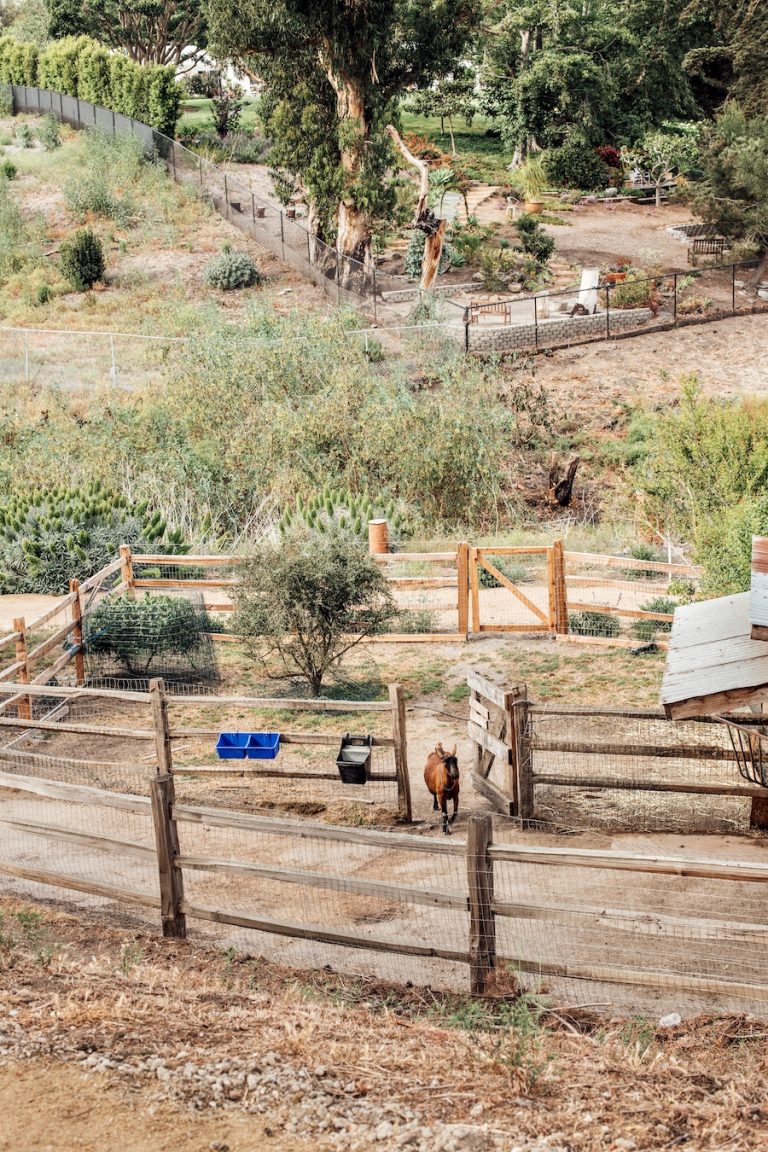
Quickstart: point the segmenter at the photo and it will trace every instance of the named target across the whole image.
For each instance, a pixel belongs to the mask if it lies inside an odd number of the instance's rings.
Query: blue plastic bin
[[[220,733],[216,747],[217,755],[222,759],[246,759],[248,744],[251,737],[251,733],[239,733]]]
[[[271,732],[250,733],[247,748],[247,758],[252,759],[270,760],[276,758],[279,750],[280,734]]]

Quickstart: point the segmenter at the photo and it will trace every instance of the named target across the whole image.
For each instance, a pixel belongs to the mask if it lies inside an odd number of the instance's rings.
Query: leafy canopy
[[[352,533],[333,525],[324,534],[299,529],[285,535],[278,544],[263,544],[240,569],[241,581],[235,593],[236,610],[232,629],[246,640],[253,656],[259,661],[267,676],[277,679],[298,678],[306,680],[313,695],[317,697],[328,674],[338,669],[345,655],[366,637],[381,630],[397,612],[382,572]]]

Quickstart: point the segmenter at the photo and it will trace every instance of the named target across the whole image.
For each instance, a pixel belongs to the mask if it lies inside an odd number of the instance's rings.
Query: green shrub
[[[35,593],[62,594],[68,590],[68,581],[73,576],[88,577],[114,559],[121,543],[126,543],[138,551],[183,554],[189,550],[178,531],[169,533],[160,512],[150,513],[145,503],[136,504],[114,491],[95,483],[82,488],[58,486],[30,490],[5,496],[0,503],[0,592],[7,594]]]
[[[10,118],[13,114],[13,101],[11,91],[9,87],[4,87],[1,79],[0,82],[0,118]]]
[[[105,47],[87,36],[72,36],[51,42],[40,54],[35,44],[18,42],[9,37],[0,38],[0,83],[14,83],[40,87],[82,99],[137,119],[169,136],[173,136],[180,109],[182,90],[172,66],[144,65],[136,63],[121,53],[110,53]]]
[[[424,609],[409,609],[397,613],[387,625],[386,631],[393,633],[413,634],[434,633],[438,626],[438,616],[435,611]]]
[[[243,252],[223,252],[206,267],[203,278],[206,285],[225,291],[238,290],[262,283],[264,279],[256,264],[248,254]]]
[[[84,291],[92,287],[94,283],[102,279],[105,271],[105,260],[102,242],[89,227],[77,231],[61,245],[61,272],[77,291]]]
[[[669,633],[672,629],[672,622],[668,621],[648,619],[640,619],[634,621],[631,628],[633,636],[649,643],[657,633]],[[639,605],[641,611],[673,615],[678,603],[675,599],[662,596]]]
[[[620,622],[618,618],[607,613],[596,611],[569,612],[568,618],[569,632],[574,635],[593,636],[611,638],[617,637],[620,632]]]
[[[657,562],[662,559],[657,549],[651,545],[640,541],[629,549],[629,557],[639,560]],[[655,573],[650,569],[628,567],[622,570],[622,576],[629,580],[651,580],[656,578],[663,579],[663,573]]]
[[[77,176],[65,182],[64,193],[72,211],[83,218],[91,214],[106,217],[125,227],[135,223],[139,214],[133,188],[140,183],[143,171],[147,164],[146,155],[140,142],[132,137],[114,137],[95,130],[86,132],[84,154]]]
[[[579,141],[570,141],[557,148],[547,151],[544,158],[545,167],[549,180],[558,187],[579,189],[586,191],[595,191],[605,188],[608,176],[607,167],[591,146]]]
[[[24,121],[15,126],[15,136],[19,146],[26,149],[32,148],[34,141],[32,129],[30,125]]]
[[[4,158],[0,166],[0,170],[7,181],[8,180],[13,180],[17,173],[17,166],[8,158]]]
[[[109,656],[123,664],[131,676],[147,676],[155,662],[161,657],[189,655],[201,646],[203,641],[201,622],[193,604],[187,598],[148,595],[140,600],[132,600],[125,597],[104,601],[91,613],[87,615],[84,631],[84,643],[87,652]]]
[[[0,37],[0,84],[35,86],[38,82],[38,64],[39,50],[37,44],[30,42],[22,42],[11,36]],[[10,92],[6,96],[10,102]]]
[[[611,287],[607,294],[611,308],[618,309],[626,309],[650,307],[655,303],[655,280],[638,274],[629,274],[626,279],[617,283]]]
[[[397,613],[385,576],[365,548],[345,531],[336,529],[325,535],[298,530],[276,544],[263,544],[251,559],[239,567],[240,583],[234,592],[236,607],[232,630],[247,641],[252,655],[258,660],[267,676],[277,679],[305,679],[313,696],[317,696],[327,675],[338,668],[347,652],[367,636],[382,631]]]
[[[554,252],[556,242],[543,229],[535,216],[524,214],[516,222],[516,227],[523,251],[534,258],[539,264],[546,265]]]
[[[49,113],[44,116],[40,125],[37,130],[37,135],[38,139],[46,151],[54,151],[61,147],[61,140],[60,125],[58,120],[53,113]]]

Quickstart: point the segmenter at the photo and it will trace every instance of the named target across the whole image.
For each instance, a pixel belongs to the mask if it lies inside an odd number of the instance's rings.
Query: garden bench
[[[714,255],[719,257],[723,255],[728,246],[728,242],[726,238],[717,236],[708,236],[694,239],[691,246],[688,250],[688,263],[695,266],[698,257],[704,255]]]

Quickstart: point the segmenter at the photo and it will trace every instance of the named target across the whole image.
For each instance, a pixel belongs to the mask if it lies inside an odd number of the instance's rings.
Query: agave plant
[[[407,510],[391,499],[387,501],[374,500],[366,493],[355,495],[348,489],[338,489],[327,486],[320,492],[305,501],[300,495],[292,508],[286,509],[279,522],[280,533],[285,534],[293,528],[302,527],[325,534],[334,526],[347,531],[357,539],[367,540],[368,521],[374,519],[387,519],[390,531],[390,542],[394,543],[410,534],[411,526]]]
[[[121,544],[126,543],[138,551],[150,551],[166,554],[183,554],[190,551],[179,530],[169,531],[161,512],[149,510],[147,502],[133,503],[122,494],[94,482],[78,489],[56,486],[9,494],[0,504],[0,593],[62,593],[67,591],[70,576],[84,578],[99,570],[115,556]]]

